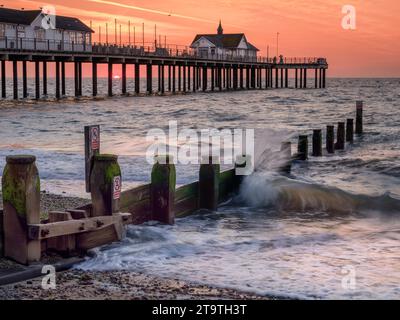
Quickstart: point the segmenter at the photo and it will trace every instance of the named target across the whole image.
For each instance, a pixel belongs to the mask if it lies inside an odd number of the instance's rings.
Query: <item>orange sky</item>
[[[153,41],[154,26],[156,22],[158,32],[163,35],[167,35],[167,43],[189,45],[196,33],[215,33],[220,18],[226,33],[244,32],[248,40],[261,50],[260,55],[266,55],[267,45],[270,45],[270,55],[276,55],[276,32],[280,33],[280,52],[285,56],[316,56],[327,57],[330,65],[329,76],[352,77],[400,77],[400,29],[396,20],[400,10],[400,0],[242,0],[134,0],[53,0],[49,2],[56,7],[58,14],[78,17],[88,24],[92,21],[95,32],[94,41],[98,40],[98,26],[101,25],[104,33],[105,22],[109,22],[110,39],[113,39],[113,30],[114,17],[123,25],[123,30],[127,34],[128,19],[136,27],[137,37],[141,39],[141,26],[144,21],[146,28],[146,41]],[[357,9],[357,29],[353,31],[345,30],[341,28],[342,12],[342,5],[351,4]],[[6,7],[17,8],[36,9],[47,2],[28,0],[3,1],[0,1]]]

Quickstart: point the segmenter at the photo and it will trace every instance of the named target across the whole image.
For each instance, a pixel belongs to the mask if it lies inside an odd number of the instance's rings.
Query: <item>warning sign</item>
[[[121,177],[122,176],[116,176],[115,178],[114,176],[113,187],[113,199],[116,200],[120,199],[122,186]]]
[[[92,126],[90,130],[90,134],[91,150],[99,150],[100,146],[100,136],[99,127],[97,126]]]

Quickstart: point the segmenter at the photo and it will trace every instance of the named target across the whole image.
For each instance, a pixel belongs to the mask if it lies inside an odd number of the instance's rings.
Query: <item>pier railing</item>
[[[288,58],[280,57],[265,57],[259,56],[239,55],[235,53],[225,54],[213,54],[206,52],[199,52],[188,47],[176,45],[168,45],[160,46],[153,44],[146,45],[146,44],[140,46],[128,44],[119,45],[115,44],[99,43],[88,44],[84,42],[78,42],[59,40],[44,40],[24,38],[10,38],[4,37],[0,39],[0,51],[31,52],[33,51],[51,53],[49,52],[60,53],[75,53],[105,55],[112,55],[140,57],[154,57],[177,58],[203,60],[221,61],[244,62],[278,64],[308,64],[327,65],[326,59],[315,57]]]

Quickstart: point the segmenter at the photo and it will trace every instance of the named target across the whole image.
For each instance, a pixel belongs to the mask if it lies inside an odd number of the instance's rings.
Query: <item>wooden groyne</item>
[[[304,89],[309,87],[320,88],[326,88],[326,72],[328,68],[328,64],[325,58],[286,58],[282,59],[270,58],[233,57],[224,55],[198,55],[184,51],[172,51],[153,49],[138,49],[133,47],[99,44],[92,46],[91,51],[81,51],[74,49],[74,45],[68,46],[48,42],[48,50],[40,49],[25,45],[22,40],[21,44],[13,48],[5,47],[0,49],[1,81],[1,98],[7,98],[6,81],[6,61],[12,65],[13,92],[12,97],[16,100],[20,98],[18,89],[19,79],[19,73],[22,73],[22,98],[30,98],[39,99],[48,95],[48,64],[54,64],[55,74],[55,96],[58,100],[66,96],[66,67],[72,64],[74,72],[74,96],[78,98],[82,96],[82,85],[83,81],[82,64],[91,64],[92,75],[92,97],[98,96],[98,66],[102,64],[107,66],[108,89],[106,95],[113,96],[114,66],[120,65],[122,70],[121,79],[121,91],[123,95],[130,94],[155,94],[196,92],[283,88],[289,88],[289,76],[294,77],[294,88]],[[28,80],[27,75],[28,63],[33,64],[35,76],[34,80],[35,88],[33,96],[28,96]],[[134,92],[127,92],[127,79],[130,74],[134,79]],[[309,75],[308,71],[313,71],[314,85],[308,85]],[[141,80],[145,76],[146,92],[141,92]],[[158,83],[158,87],[154,92],[153,83],[154,78]],[[146,71],[141,75],[142,68]]]
[[[168,155],[156,157],[152,170],[150,183],[121,192],[122,178],[117,155],[100,154],[100,126],[89,126],[85,127],[86,187],[91,194],[91,204],[80,208],[72,208],[65,211],[50,212],[46,220],[40,220],[40,180],[35,157],[30,155],[8,156],[2,179],[3,211],[0,215],[0,254],[23,264],[39,261],[44,253],[54,251],[69,256],[78,254],[99,246],[121,240],[124,235],[125,226],[129,224],[139,224],[149,221],[158,221],[165,224],[174,224],[175,218],[183,217],[194,213],[201,209],[214,211],[218,210],[218,206],[238,191],[243,177],[236,174],[236,169],[247,166],[243,159],[250,161],[249,156],[241,156],[233,169],[221,171],[218,159],[211,157],[203,160],[199,170],[199,180],[176,188],[176,172],[172,157]],[[334,126],[327,126],[326,145],[326,155],[345,149],[345,144],[354,142],[354,119],[347,119],[345,132],[344,122],[339,122],[337,140],[334,144]],[[287,160],[279,170],[285,174],[290,173],[292,160],[306,161],[310,156],[308,135],[299,135],[298,152],[292,156],[290,142],[283,142],[281,151]],[[322,129],[314,129],[312,136],[312,157],[319,157],[325,154],[322,149]],[[363,134],[363,101],[357,101],[356,121],[358,125],[358,135]]]
[[[220,172],[219,163],[202,164],[199,171],[199,180],[190,184],[176,188],[176,178],[175,167],[170,156],[160,156],[156,158],[151,175],[151,182],[136,188],[121,192],[122,178],[117,155],[99,154],[100,148],[98,126],[86,127],[86,155],[89,159],[87,169],[89,173],[87,186],[91,194],[91,204],[83,207],[50,212],[47,220],[40,220],[40,182],[39,173],[35,163],[36,157],[27,155],[8,156],[2,179],[3,212],[0,217],[2,240],[0,246],[5,257],[10,258],[22,264],[29,264],[40,260],[43,253],[54,251],[64,255],[75,255],[105,244],[121,240],[124,234],[124,229],[127,224],[139,224],[149,221],[157,221],[168,224],[173,224],[176,217],[181,217],[194,213],[200,209],[217,210],[218,205],[227,200],[237,189],[240,181],[235,174],[235,169]]]

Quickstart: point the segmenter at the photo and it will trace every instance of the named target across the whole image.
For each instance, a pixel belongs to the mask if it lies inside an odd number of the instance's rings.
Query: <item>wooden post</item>
[[[340,122],[338,123],[337,136],[337,140],[335,145],[335,149],[338,150],[343,150],[345,147],[345,124],[344,122]]]
[[[96,97],[98,92],[97,83],[98,83],[97,74],[97,64],[98,63],[94,62],[92,64],[92,93],[93,97]]]
[[[354,141],[354,120],[352,119],[347,119],[346,128],[346,141],[350,143],[353,143]]]
[[[78,80],[79,80],[78,82],[79,84],[78,88],[79,92],[79,96],[82,96],[83,80],[83,79],[82,62],[79,62],[78,65],[78,73],[79,77]]]
[[[28,237],[28,224],[40,224],[40,183],[39,174],[35,162],[36,158],[33,156],[9,156],[5,159],[7,163],[5,167],[2,178],[2,188],[4,215],[4,252],[5,256],[23,264],[28,264],[31,262],[39,261],[41,257],[41,245],[39,240],[30,240]]]
[[[305,68],[304,71],[304,88],[307,88],[307,68]]]
[[[243,68],[241,65],[239,68],[239,75],[240,89],[243,89],[244,82],[243,79]]]
[[[24,60],[22,63],[23,71],[22,69],[23,77],[23,98],[27,98],[28,97],[27,84],[27,61]]]
[[[334,127],[333,125],[329,125],[327,126],[326,141],[326,149],[329,154],[333,154],[334,152],[335,147],[334,146]]]
[[[279,72],[278,68],[275,68],[275,88],[279,88],[279,77],[278,79],[279,75],[278,72]]]
[[[295,72],[295,88],[298,88],[298,70],[296,67]]]
[[[140,94],[140,66],[137,62],[135,65],[135,92],[137,95]]]
[[[172,66],[170,65],[168,65],[168,91],[171,92],[172,90]]]
[[[43,95],[46,96],[47,94],[47,62],[45,61],[42,62],[43,70]]]
[[[193,67],[193,84],[192,82],[193,86],[193,92],[196,92],[196,82],[197,74],[196,76],[197,70],[197,69],[194,65]]]
[[[363,101],[357,101],[356,104],[356,130],[355,128],[356,134],[361,135],[363,132]]]
[[[65,65],[65,61],[61,62],[61,92],[62,96],[65,96],[66,94],[66,80]]]
[[[174,203],[176,183],[176,174],[175,167],[172,156],[157,156],[155,159],[155,163],[152,169],[151,176],[151,203],[153,220],[168,224],[174,224]]]
[[[219,91],[222,91],[223,89],[222,74],[223,74],[222,69],[222,67],[218,67],[218,77]]]
[[[182,68],[180,64],[178,67],[178,92],[181,92],[181,79],[182,81],[181,77],[182,75],[181,68]]]
[[[215,68],[213,65],[211,68],[211,91],[214,91],[215,89]]]
[[[202,90],[203,92],[207,91],[207,68],[205,65],[203,68],[203,74],[202,81],[203,79]]]
[[[84,126],[84,135],[85,157],[85,174],[86,188],[86,192],[90,192],[90,176],[93,164],[93,157],[100,153],[100,125],[93,125],[91,126]]]
[[[319,88],[322,88],[322,76],[323,78],[322,68],[320,68],[319,71]]]
[[[165,73],[165,68],[163,64],[161,66],[160,64],[161,70],[161,94],[164,94],[165,92],[165,76],[164,71]]]
[[[75,93],[75,97],[79,97],[79,69],[78,62],[74,62],[74,83]]]
[[[202,163],[200,167],[199,176],[199,208],[214,211],[216,211],[218,207],[219,193],[219,181],[220,169],[219,158],[211,156],[202,159]]]
[[[7,61],[3,60],[1,62],[1,74],[2,90],[1,88],[2,94],[2,98],[6,98],[6,62]]]
[[[280,80],[281,84],[281,88],[285,87],[284,86],[284,70],[282,67],[280,70],[281,75],[279,76],[281,76]]]
[[[18,63],[15,59],[13,62],[13,97],[16,101],[18,98]]]
[[[288,75],[288,70],[286,67],[285,72],[285,88],[288,88],[289,84]]]
[[[315,69],[315,87],[317,90],[318,86],[318,69]]]
[[[299,81],[300,79],[299,84],[300,89],[304,88],[303,87],[303,70],[301,67],[300,70]]]
[[[187,68],[187,74],[188,72],[187,79],[187,88],[189,92],[191,89],[191,68],[189,65]]]
[[[297,159],[300,160],[304,161],[308,159],[308,136],[306,135],[301,135],[299,136],[298,145],[298,152]]]
[[[121,171],[118,162],[118,156],[107,154],[98,154],[93,157],[94,161],[90,177],[90,185],[92,204],[92,216],[98,216],[111,215],[119,211],[122,179],[121,178]]]
[[[320,129],[315,129],[317,130],[313,130],[313,156],[316,157],[321,157],[322,155],[322,130]]]
[[[182,77],[183,89],[182,88],[183,92],[186,92],[186,65],[182,65],[184,66],[181,68],[183,68],[182,73],[183,73]]]
[[[123,63],[122,66],[122,94],[125,95],[127,94],[127,78],[126,67],[126,63]]]
[[[175,93],[176,91],[176,67],[174,64],[172,67],[172,92]]]
[[[111,97],[113,96],[113,65],[110,61],[108,64],[108,96]]]
[[[268,89],[269,87],[269,78],[270,80],[269,75],[269,69],[267,66],[265,69],[265,74],[266,72],[265,77],[265,88]]]
[[[39,61],[35,61],[35,99],[38,100],[40,99],[40,80],[39,65]]]
[[[326,88],[326,69],[323,69],[323,73],[322,86],[324,88]]]
[[[286,141],[281,143],[281,151],[283,162],[282,166],[281,166],[279,171],[283,173],[290,174],[291,170],[292,160],[292,152],[291,150],[292,146],[290,141]]]
[[[60,63],[61,62],[57,61],[55,63],[55,67],[56,85],[56,99],[60,99],[61,96],[60,91]]]

